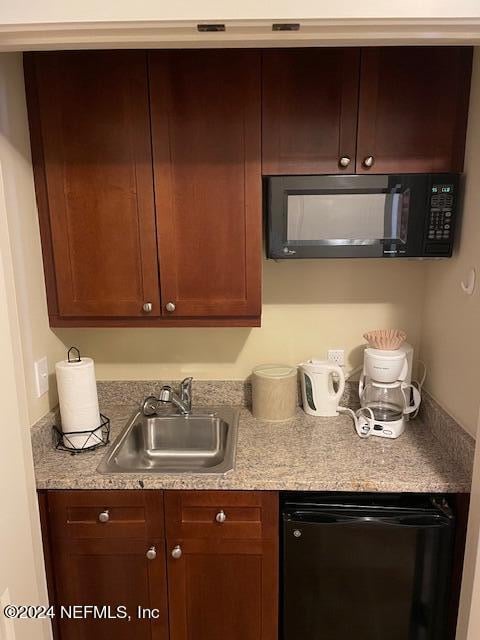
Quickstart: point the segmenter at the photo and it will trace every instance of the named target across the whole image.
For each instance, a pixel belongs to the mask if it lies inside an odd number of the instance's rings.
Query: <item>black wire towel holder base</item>
[[[84,452],[91,451],[104,446],[108,444],[110,440],[110,419],[104,415],[100,414],[101,420],[101,424],[93,430],[89,430],[72,432],[64,432],[54,424],[53,429],[53,436],[55,449],[68,452],[74,455]],[[80,436],[85,436],[85,442],[81,448],[74,446],[74,442],[71,438]]]

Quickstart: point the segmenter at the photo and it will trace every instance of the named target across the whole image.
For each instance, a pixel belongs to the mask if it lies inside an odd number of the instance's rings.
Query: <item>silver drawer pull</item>
[[[339,160],[339,165],[344,168],[348,167],[351,161],[351,158],[348,156],[342,156]]]
[[[152,311],[153,307],[152,303],[150,302],[146,302],[143,306],[143,310],[144,312],[149,313]]]
[[[171,552],[171,556],[175,559],[180,559],[182,556],[182,550],[180,546],[181,545],[176,545]]]
[[[374,162],[374,157],[372,156],[368,156],[364,158],[363,163],[364,167],[369,168],[370,168],[373,166]]]
[[[151,546],[147,551],[146,554],[146,558],[149,560],[153,560],[155,559],[157,555],[155,546]]]
[[[222,510],[216,514],[215,520],[219,523],[224,523],[227,519],[227,517],[224,511]]]
[[[104,523],[108,522],[109,520],[109,511],[108,509],[103,511],[98,515],[98,518],[99,522]]]
[[[172,302],[167,302],[167,304],[165,306],[167,312],[172,313],[175,311],[176,307],[176,305]]]

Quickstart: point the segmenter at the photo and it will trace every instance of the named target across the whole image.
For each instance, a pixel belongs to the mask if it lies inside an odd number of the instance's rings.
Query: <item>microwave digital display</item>
[[[435,185],[433,186],[432,187],[432,194],[443,193],[452,193],[453,191],[453,185]]]

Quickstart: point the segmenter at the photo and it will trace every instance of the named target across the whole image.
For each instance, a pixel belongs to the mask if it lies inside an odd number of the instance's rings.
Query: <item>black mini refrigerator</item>
[[[284,494],[282,504],[282,627],[284,640],[444,640],[446,636],[447,597],[451,570],[454,518],[444,498],[403,494],[309,494]]]

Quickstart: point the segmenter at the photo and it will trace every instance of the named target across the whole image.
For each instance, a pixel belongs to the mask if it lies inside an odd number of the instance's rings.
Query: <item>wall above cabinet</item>
[[[50,322],[51,326],[259,326],[261,313],[262,175],[445,172],[462,171],[472,53],[469,47],[378,47],[374,48],[312,48],[275,50],[99,51],[31,53],[25,55],[25,77]]]

